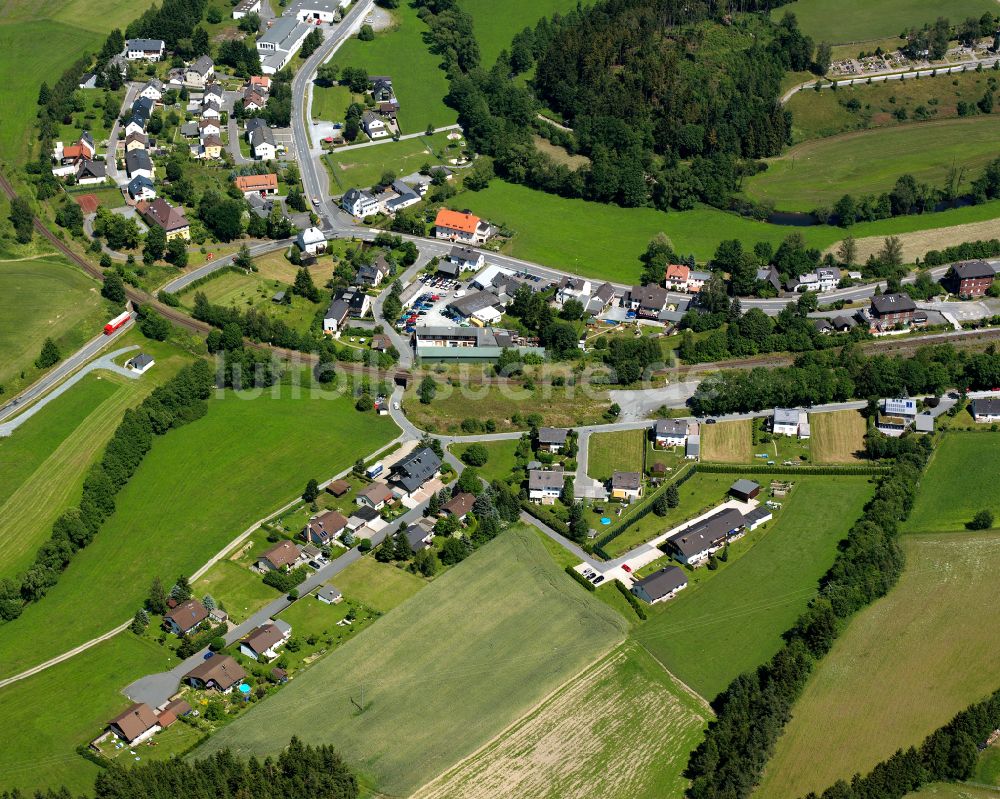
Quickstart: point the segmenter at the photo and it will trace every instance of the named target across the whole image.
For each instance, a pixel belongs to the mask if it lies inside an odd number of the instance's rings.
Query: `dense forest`
[[[437,14],[425,13],[452,80],[448,98],[477,151],[493,156],[499,176],[555,193],[630,206],[653,204],[661,208],[689,208],[699,201],[726,207],[743,177],[759,169],[755,159],[778,154],[788,141],[791,117],[778,103],[783,72],[811,68],[815,43],[799,31],[793,15],[774,25],[765,14],[738,13],[765,11],[779,3],[747,1],[738,5],[678,0],[609,0],[545,20],[519,33],[490,70],[483,69],[471,49],[461,45],[466,27],[459,12],[439,10],[455,0],[436,0]],[[588,165],[573,171],[536,150],[533,133],[589,158]],[[539,120],[539,112],[561,116],[572,131]],[[534,67],[534,78],[525,84],[517,79]]]

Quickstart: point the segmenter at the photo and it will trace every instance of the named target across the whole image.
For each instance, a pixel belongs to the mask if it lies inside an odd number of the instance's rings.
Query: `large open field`
[[[533,28],[541,17],[563,14],[576,8],[578,0],[509,0],[503,3],[489,2],[489,0],[460,0],[459,5],[472,16],[474,29],[480,50],[482,65],[487,68],[491,67],[502,49],[510,50],[511,41],[514,35],[526,27]],[[590,5],[586,1],[582,5]]]
[[[706,461],[733,463],[749,463],[752,459],[751,436],[751,420],[741,420],[701,425],[701,435],[702,459]]]
[[[106,631],[129,618],[142,601],[154,575],[169,581],[182,573],[191,574],[254,521],[298,494],[309,478],[327,478],[393,437],[396,428],[388,418],[357,414],[349,399],[323,400],[303,396],[295,399],[285,387],[276,398],[267,393],[254,399],[227,391],[224,399],[211,399],[207,416],[157,439],[129,484],[116,498],[117,510],[87,548],[78,553],[57,584],[42,601],[28,606],[20,618],[0,628],[0,677],[15,674]]]
[[[375,624],[313,666],[281,692],[220,731],[198,754],[206,754],[229,746],[239,753],[274,753],[293,735],[335,744],[347,760],[374,778],[379,792],[404,796],[477,750],[624,638],[627,623],[615,612],[582,590],[550,560],[531,529],[512,529],[447,572]],[[360,702],[364,683],[364,710],[359,713],[351,701]]]
[[[972,16],[978,18],[985,12],[996,13],[995,4],[989,0],[950,0],[945,6],[934,0],[880,0],[874,3],[867,0],[849,0],[845,3],[834,0],[798,0],[772,11],[772,18],[779,19],[787,12],[795,13],[802,30],[818,42],[823,41],[835,44],[876,39],[898,35],[901,31],[933,22],[940,16],[947,16],[953,24]]]
[[[864,772],[899,749],[914,745],[965,707],[996,690],[996,631],[1000,622],[1000,606],[996,601],[996,575],[1000,566],[1000,534],[995,532],[904,537],[907,568],[894,591],[855,617],[811,677],[767,769],[758,795],[770,799],[792,799],[812,790],[820,791],[839,778],[849,779],[854,772]]]
[[[102,769],[74,752],[77,746],[87,743],[100,733],[105,723],[127,707],[129,702],[120,692],[120,688],[140,676],[169,668],[168,651],[153,642],[125,633],[34,676],[0,689],[0,740],[17,743],[0,747],[0,791],[20,788],[28,796],[36,789],[68,787],[74,795],[92,794],[94,778]]]
[[[538,708],[518,721],[480,751],[416,793],[412,799],[582,799],[597,796],[609,799],[680,799],[686,783],[681,775],[689,754],[699,740],[704,723],[710,715],[708,709],[679,685],[653,658],[636,645],[627,643],[563,686]]]
[[[52,256],[10,261],[0,260],[0,350],[5,354],[0,360],[0,382],[10,394],[32,381],[40,372],[33,366],[46,336],[54,339],[65,357],[100,333],[106,317],[106,303],[100,296],[98,283],[79,270]]]
[[[957,117],[958,102],[977,103],[996,78],[991,71],[971,72],[901,81],[889,81],[840,87],[836,90],[805,90],[794,95],[785,106],[793,113],[793,136],[795,142],[833,135],[857,129],[914,126],[920,118],[944,119]],[[907,113],[902,121],[896,115],[902,109]],[[857,101],[857,110],[852,110],[854,105],[851,101]]]
[[[609,479],[614,471],[627,471],[642,472],[644,468],[644,454],[646,447],[646,439],[645,430],[632,430],[607,433],[593,433],[589,439],[589,452],[588,475],[602,481]]]
[[[965,167],[970,177],[976,176],[984,165],[997,157],[996,139],[1000,131],[1000,115],[935,121],[880,130],[855,132],[797,145],[778,158],[770,160],[767,171],[748,179],[744,184],[746,194],[759,201],[772,201],[779,209],[808,211],[823,205],[830,206],[846,193],[857,196],[891,190],[899,175],[910,173],[919,181],[942,187],[949,166]],[[892,152],[893,158],[885,158],[887,152]]]
[[[831,413],[818,413],[809,415],[812,456],[816,463],[852,463],[858,460],[857,453],[864,449],[864,437],[866,430],[866,421],[858,411],[845,410]]]
[[[331,62],[341,67],[349,66],[365,68],[370,75],[388,75],[392,77],[394,89],[401,106],[397,116],[403,134],[425,130],[429,123],[437,127],[454,123],[456,119],[456,112],[445,105],[443,99],[448,91],[448,80],[439,66],[440,58],[430,53],[422,37],[428,28],[417,17],[415,8],[408,3],[401,3],[392,11],[396,24],[392,29],[377,34],[373,41],[365,42],[353,37],[338,50]]]
[[[983,433],[956,433],[948,433],[940,443],[921,482],[916,501],[905,529],[914,532],[961,530],[977,511],[986,508],[992,510],[995,517],[1000,518],[1000,492],[993,490],[979,491],[969,490],[968,478],[971,472],[983,475],[996,475],[1000,469],[1000,436]]]
[[[357,187],[367,188],[375,185],[386,171],[394,172],[397,177],[419,171],[424,164],[436,165],[444,162],[442,155],[448,140],[444,132],[435,135],[384,143],[330,154],[324,157],[328,170],[341,190]]]
[[[873,489],[866,479],[850,477],[799,477],[779,516],[751,550],[730,564],[721,564],[721,571],[712,579],[681,592],[677,598],[656,608],[651,618],[634,633],[635,638],[655,655],[672,673],[710,700],[741,672],[752,669],[772,656],[781,646],[781,633],[788,629],[817,590],[817,582],[833,562],[838,543],[860,514]]]
[[[485,191],[461,193],[454,206],[468,208],[493,222],[506,225],[515,233],[504,253],[587,276],[628,283],[638,281],[641,271],[640,257],[653,237],[665,232],[679,252],[694,254],[699,261],[710,259],[723,239],[737,238],[750,246],[762,240],[777,246],[789,233],[801,233],[809,246],[823,249],[841,240],[847,231],[832,226],[792,227],[758,222],[704,206],[690,211],[664,213],[651,208],[626,208],[560,197],[495,179]],[[853,226],[849,231],[854,237],[883,236],[981,221],[1000,216],[1000,200],[939,213],[901,217]]]

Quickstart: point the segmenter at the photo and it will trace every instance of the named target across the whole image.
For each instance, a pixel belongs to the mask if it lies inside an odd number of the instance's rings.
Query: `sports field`
[[[590,477],[603,481],[611,478],[613,471],[644,472],[644,453],[646,446],[646,430],[630,430],[606,433],[593,433],[589,439],[589,450],[588,473]]]
[[[740,463],[749,463],[753,456],[751,444],[751,420],[739,420],[701,425],[701,452],[703,460],[711,462]]]
[[[20,788],[29,796],[37,789],[68,787],[73,795],[92,795],[94,777],[102,771],[98,766],[75,752],[76,746],[87,743],[99,734],[108,720],[126,708],[130,703],[120,692],[122,687],[141,676],[170,668],[169,651],[150,640],[141,640],[126,632],[34,676],[0,689],[0,740],[18,742],[14,745],[0,747],[0,791]]]
[[[935,0],[879,0],[873,3],[866,0],[798,0],[772,11],[772,18],[779,21],[787,11],[795,14],[801,30],[818,42],[824,41],[834,44],[856,42],[893,36],[911,27],[920,27],[925,23],[932,23],[940,16],[947,16],[954,25],[971,16],[978,18],[985,12],[996,13],[995,3],[990,0],[950,0],[945,6]]]
[[[427,30],[426,25],[418,19],[415,8],[407,3],[401,3],[392,12],[396,24],[392,29],[377,33],[373,41],[363,42],[353,36],[339,49],[330,63],[342,67],[349,66],[365,68],[369,75],[390,75],[400,106],[398,118],[403,134],[423,131],[430,123],[437,127],[452,124],[456,121],[456,112],[445,105],[443,99],[448,92],[448,81],[440,65],[441,58],[430,53],[423,37]]]
[[[911,536],[902,539],[907,561],[906,571],[893,591],[855,617],[812,675],[777,746],[757,795],[771,799],[793,799],[811,790],[821,791],[839,778],[849,779],[854,772],[864,772],[899,749],[915,745],[958,712],[996,689],[996,631],[1000,625],[1000,607],[996,600],[996,575],[1000,569],[1000,534],[996,532]]]
[[[921,481],[915,504],[904,529],[909,532],[947,531],[961,530],[977,511],[985,508],[992,510],[996,518],[1000,519],[1000,492],[969,490],[968,480],[971,468],[980,475],[996,475],[1000,470],[1000,437],[992,434],[955,432],[946,434],[937,448]]]
[[[444,148],[449,142],[444,132],[428,137],[424,136],[394,142],[390,141],[326,155],[323,160],[341,191],[354,187],[368,188],[376,184],[386,171],[394,172],[397,177],[417,172],[426,164],[434,165],[444,163],[443,156]]]
[[[481,442],[486,448],[489,453],[489,459],[485,466],[477,467],[480,474],[487,480],[505,480],[509,477],[511,470],[516,466],[515,453],[518,444],[517,440],[504,440],[502,441],[489,441]],[[457,444],[450,447],[451,450],[459,459],[471,444]]]
[[[965,167],[970,178],[978,175],[983,166],[997,157],[996,141],[1000,131],[1000,114],[987,116],[942,120],[878,130],[852,132],[816,141],[808,141],[791,148],[779,157],[770,160],[766,171],[746,180],[744,184],[746,194],[757,201],[772,201],[779,209],[808,211],[822,205],[831,206],[847,192],[856,197],[891,190],[898,177],[908,173],[919,181],[942,186],[949,166]],[[893,158],[885,157],[891,151]]]
[[[866,421],[859,411],[846,410],[829,413],[821,413],[809,414],[809,419],[811,438],[811,450],[814,461],[819,464],[830,463],[853,463],[858,461],[857,453],[863,450]]]
[[[839,241],[846,231],[830,226],[795,227],[766,224],[707,207],[664,213],[651,208],[626,208],[561,197],[494,179],[484,191],[462,193],[456,203],[493,222],[509,227],[515,236],[504,248],[504,253],[587,276],[626,283],[638,281],[641,271],[640,257],[651,239],[663,231],[679,252],[692,253],[700,260],[710,260],[722,239],[738,238],[748,247],[765,240],[777,247],[789,233],[802,233],[808,246],[823,249]],[[1000,216],[1000,200],[938,213],[902,217],[855,225],[850,231],[856,238],[888,235],[975,222]]]
[[[207,416],[158,438],[131,481],[116,499],[117,510],[88,547],[77,554],[57,584],[42,601],[28,606],[20,618],[0,628],[0,677],[15,674],[106,631],[129,618],[142,601],[152,578],[159,575],[166,583],[182,573],[190,575],[253,522],[300,493],[308,477],[325,478],[350,465],[355,459],[390,440],[397,429],[389,418],[357,413],[348,399],[315,400],[306,393],[295,399],[287,387],[276,396],[226,393],[224,399],[211,399]]]
[[[561,799],[588,799],[595,796],[610,799],[680,799],[687,781],[680,776],[709,716],[709,710],[680,686],[648,653],[633,644],[625,644],[564,685],[542,705],[510,727],[480,751],[414,794],[413,799],[541,799],[557,796]]]
[[[493,65],[501,50],[506,49],[509,53],[512,37],[526,27],[533,28],[541,17],[550,17],[554,14],[564,14],[576,8],[578,0],[509,0],[503,3],[489,2],[489,0],[460,0],[459,5],[473,17],[473,28],[479,45],[482,65],[488,69]],[[584,1],[583,6],[591,4]]]
[[[412,598],[313,666],[275,696],[219,731],[197,754],[203,755],[228,747],[241,754],[270,754],[284,746],[291,735],[307,736],[314,743],[334,743],[350,763],[375,779],[378,792],[404,796],[477,750],[622,640],[627,626],[623,618],[584,591],[551,561],[532,530],[518,528],[507,532],[437,579]],[[360,703],[364,684],[363,710],[359,712],[352,702]]]
[[[9,395],[33,381],[41,372],[33,366],[46,337],[54,338],[64,358],[100,332],[106,319],[107,305],[100,295],[98,284],[80,270],[63,262],[55,256],[19,260],[0,260],[0,350],[5,354],[0,360],[0,383]],[[19,377],[24,370],[25,378]]]
[[[711,579],[682,591],[675,599],[654,608],[650,619],[636,630],[633,636],[681,680],[710,700],[735,677],[769,659],[782,645],[781,633],[788,629],[816,593],[818,580],[833,563],[838,543],[861,513],[864,503],[872,495],[872,486],[862,477],[797,477],[792,494],[781,501],[785,507],[757,543],[733,563],[720,564],[720,572]]]

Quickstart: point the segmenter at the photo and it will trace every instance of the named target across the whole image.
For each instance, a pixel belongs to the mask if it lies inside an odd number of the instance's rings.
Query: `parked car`
[[[594,585],[597,585],[604,581],[605,577],[602,575],[600,575],[593,581]]]
[[[632,568],[627,564],[622,564],[622,569],[626,572],[630,574],[632,573]]]

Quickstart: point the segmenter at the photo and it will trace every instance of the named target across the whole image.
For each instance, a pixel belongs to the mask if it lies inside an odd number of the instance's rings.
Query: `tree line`
[[[931,450],[930,438],[906,438],[906,451],[900,453],[891,472],[881,479],[861,518],[852,526],[830,570],[821,579],[819,593],[784,636],[785,644],[768,662],[735,678],[711,703],[717,717],[709,725],[706,736],[689,758],[686,774],[692,781],[686,795],[692,799],[744,799],[752,793],[814,665],[824,657],[852,615],[884,595],[896,584],[904,565],[904,556],[897,542],[899,523],[907,518],[914,501],[917,484]]]
[[[759,367],[749,370],[730,370],[710,376],[700,383],[689,405],[696,414],[713,415],[754,411],[777,406],[809,406],[860,398],[896,397],[908,394],[928,394],[939,395],[952,386],[965,390],[985,390],[1000,385],[1000,356],[991,344],[985,352],[975,353],[957,349],[948,343],[921,347],[911,358],[881,354],[865,355],[853,344],[836,351],[809,352],[799,356],[792,366],[772,368]]]
[[[87,799],[131,799],[141,796],[151,799],[174,799],[180,795],[188,799],[216,799],[229,796],[252,797],[259,799],[355,799],[359,794],[357,778],[331,745],[305,745],[294,736],[276,758],[243,760],[227,749],[204,758],[191,760],[178,758],[125,765],[116,762],[109,765],[96,776],[93,791]],[[67,788],[35,791],[34,799],[69,799],[72,795]],[[29,799],[18,789],[0,794],[0,799]]]
[[[16,578],[0,580],[0,620],[9,621],[18,617],[27,603],[38,601],[54,586],[76,552],[88,545],[115,509],[115,496],[126,485],[153,444],[154,437],[198,419],[207,412],[207,399],[214,381],[208,362],[199,360],[185,367],[165,384],[156,388],[137,408],[126,411],[99,461],[92,466],[86,475],[79,505],[62,513],[53,524],[51,536],[38,550],[33,564]]]

